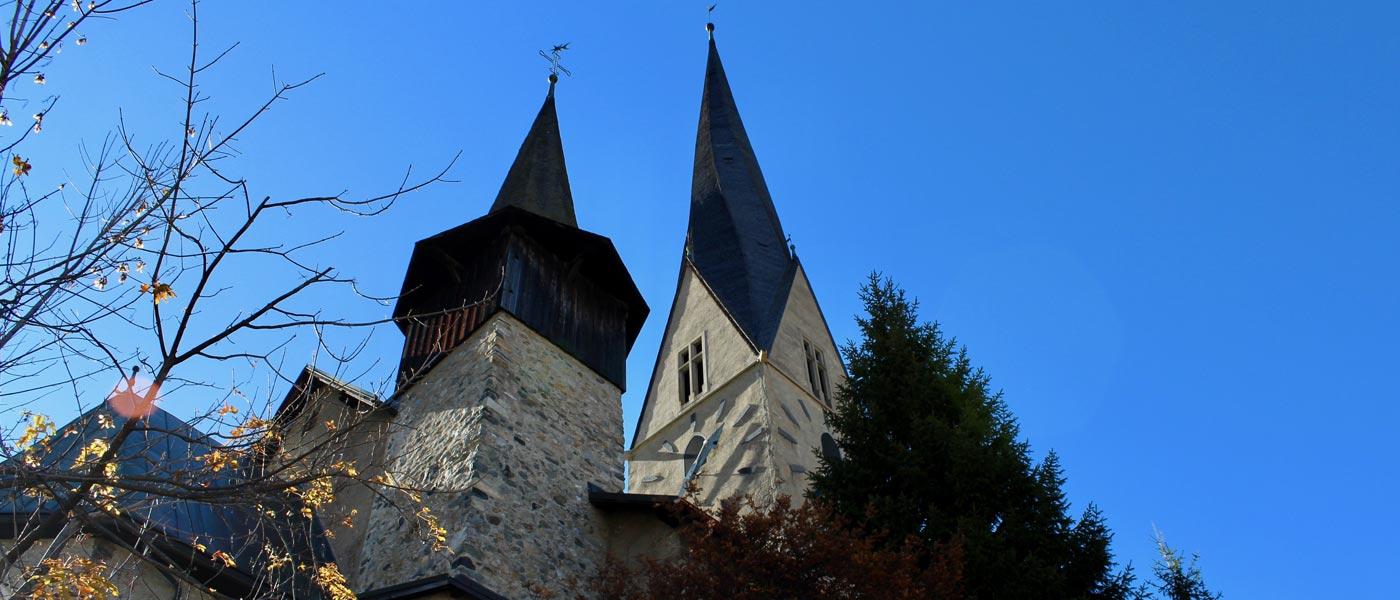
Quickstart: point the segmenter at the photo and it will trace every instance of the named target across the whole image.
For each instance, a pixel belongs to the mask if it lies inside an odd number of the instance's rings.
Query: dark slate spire
[[[786,290],[793,260],[778,217],[757,160],[740,117],[713,38],[713,24],[709,24],[709,50],[695,155],[691,210],[685,253],[749,340],[762,350],[770,347],[783,301],[777,296]]]
[[[554,91],[557,76],[551,74],[548,94],[521,147],[491,208],[491,213],[508,206],[514,206],[571,226],[577,226],[559,130],[554,98]]]

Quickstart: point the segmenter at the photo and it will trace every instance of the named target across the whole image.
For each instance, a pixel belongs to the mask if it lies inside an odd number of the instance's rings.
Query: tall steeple
[[[558,77],[551,74],[548,93],[506,177],[490,210],[495,212],[507,206],[515,206],[568,225],[577,226],[555,106],[554,93]]]
[[[715,43],[711,24],[708,56],[696,146],[686,254],[752,344],[759,349],[767,349],[776,330],[780,298],[794,262],[759,164],[741,119]]]
[[[831,393],[844,381],[840,356],[804,268],[791,251],[730,89],[711,31],[696,147],[689,227],[675,294],[633,440],[629,464],[628,491],[647,494],[673,494],[694,484],[702,490],[694,498],[701,506],[714,507],[724,498],[747,494],[763,505],[783,494],[800,499],[808,474],[817,468],[818,459],[811,449],[835,444],[821,416],[831,410]]]

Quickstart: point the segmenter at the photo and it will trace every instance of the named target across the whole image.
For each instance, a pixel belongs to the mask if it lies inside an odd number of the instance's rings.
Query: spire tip
[[[715,26],[713,22],[708,22],[705,27],[708,34],[709,39],[713,42]]]

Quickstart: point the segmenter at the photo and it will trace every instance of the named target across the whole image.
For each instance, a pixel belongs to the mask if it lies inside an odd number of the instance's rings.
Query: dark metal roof
[[[605,512],[651,512],[664,523],[672,527],[678,527],[683,520],[687,521],[707,518],[705,513],[685,498],[680,496],[618,492],[608,492],[590,482],[587,486],[588,498],[591,505]]]
[[[577,226],[572,197],[568,179],[554,98],[554,83],[551,81],[548,94],[523,143],[491,208],[491,213],[508,206],[515,206],[571,226]]]
[[[709,40],[709,50],[695,156],[691,206],[686,253],[744,333],[759,350],[770,348],[782,310],[780,294],[789,280],[793,259],[768,189],[738,111],[713,38]]]
[[[263,575],[267,557],[261,549],[270,542],[286,548],[301,562],[311,557],[322,563],[335,561],[318,520],[295,518],[262,519],[255,507],[232,501],[227,504],[167,497],[154,493],[126,491],[114,500],[123,509],[121,519],[98,519],[106,523],[94,532],[119,542],[160,547],[166,561],[188,570],[189,574],[224,592],[253,589],[270,583]],[[246,466],[243,472],[209,472],[200,458],[221,447],[212,437],[166,411],[157,408],[140,420],[117,452],[118,477],[166,477],[194,473],[203,479],[181,485],[206,484],[212,488],[230,487],[258,474]],[[94,439],[111,439],[127,420],[104,405],[88,411],[59,429],[46,453],[41,456],[39,468],[60,471],[72,471],[79,454]],[[15,457],[0,464],[0,520],[11,528],[35,512],[52,512],[57,502],[24,493],[16,476],[21,470]],[[320,597],[314,585],[304,576],[296,575],[292,584],[303,597]],[[211,568],[210,554],[222,550],[235,559],[237,568]],[[199,553],[192,549],[195,541],[207,547]],[[14,533],[0,526],[0,537]],[[101,416],[111,421],[113,427],[104,427]],[[290,500],[284,512],[294,513]]]
[[[507,600],[503,597],[463,574],[444,574],[377,589],[357,595],[360,600],[406,600],[444,594],[452,598],[464,598],[470,600]]]

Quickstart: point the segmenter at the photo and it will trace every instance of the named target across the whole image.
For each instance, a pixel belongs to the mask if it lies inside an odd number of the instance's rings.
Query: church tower
[[[751,494],[760,502],[769,502],[779,494],[800,498],[806,487],[806,477],[817,465],[817,452],[837,452],[823,418],[845,373],[837,349],[801,264],[784,232],[736,105],[711,31],[697,138],[688,230],[674,299],[629,456],[629,492],[651,494],[676,494],[692,483],[699,487],[699,503],[708,507],[735,494]]]
[[[623,485],[621,394],[625,385],[625,359],[649,311],[610,240],[578,228],[563,154],[551,75],[549,91],[488,214],[416,243],[394,315],[405,337],[397,391],[387,404],[393,412],[383,452],[385,465],[405,487],[432,490],[422,500],[446,531],[448,552],[431,553],[421,541],[414,520],[384,498],[377,499],[359,526],[367,530],[352,583],[360,590],[380,590],[379,595],[483,588],[510,598],[530,597],[530,588],[570,590],[569,574],[596,572],[607,556],[606,522],[589,501],[589,486],[618,491]]]

